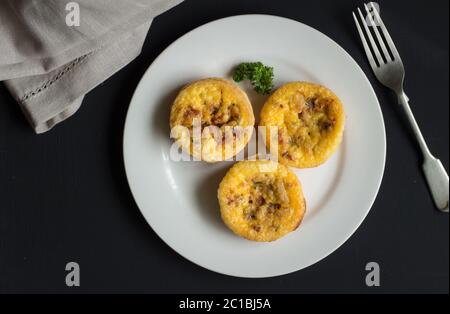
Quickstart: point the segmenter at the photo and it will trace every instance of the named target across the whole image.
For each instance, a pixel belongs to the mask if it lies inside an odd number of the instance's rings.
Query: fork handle
[[[449,177],[445,169],[440,160],[433,157],[425,159],[423,166],[424,173],[437,208],[443,212],[448,213],[449,211]]]
[[[399,101],[404,110],[424,156],[423,170],[429,187],[436,206],[441,211],[447,213],[449,212],[449,177],[441,161],[434,157],[430,151],[422,134],[412,111],[409,105],[409,100],[405,93],[401,92],[399,95]]]

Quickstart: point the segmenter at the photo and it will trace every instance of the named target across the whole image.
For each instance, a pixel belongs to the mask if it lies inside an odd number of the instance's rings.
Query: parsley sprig
[[[274,75],[274,71],[272,67],[265,66],[262,62],[252,62],[250,63],[243,63],[238,66],[235,70],[233,77],[234,81],[239,82],[247,79],[251,82],[256,92],[260,94],[269,94],[274,87],[273,82]]]

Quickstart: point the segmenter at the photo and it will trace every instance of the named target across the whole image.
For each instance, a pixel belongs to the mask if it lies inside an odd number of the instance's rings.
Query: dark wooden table
[[[141,56],[123,70],[90,93],[77,114],[50,132],[39,136],[34,134],[4,86],[0,84],[0,292],[69,292],[207,293],[312,293],[449,292],[449,217],[435,211],[420,169],[421,161],[417,148],[394,97],[377,83],[369,69],[350,12],[362,1],[236,0],[219,1],[203,0],[187,0],[183,4],[157,18],[152,27]],[[306,23],[328,35],[346,49],[362,67],[371,81],[379,98],[385,118],[388,144],[387,168],[379,196],[367,219],[347,243],[326,259],[311,267],[290,275],[270,279],[250,280],[223,276],[201,268],[185,260],[163,243],[145,222],[133,200],[126,181],[122,159],[122,132],[128,104],[136,86],[147,67],[174,40],[198,26],[222,17],[249,13],[261,13],[285,16]],[[406,90],[411,99],[411,105],[433,152],[441,159],[447,170],[449,163],[449,2],[445,0],[435,1],[381,1],[382,14],[403,57],[407,71]],[[81,269],[81,287],[71,289],[65,285],[65,264],[72,261],[79,262]],[[367,262],[379,262],[381,269],[381,288],[368,288],[365,283]]]

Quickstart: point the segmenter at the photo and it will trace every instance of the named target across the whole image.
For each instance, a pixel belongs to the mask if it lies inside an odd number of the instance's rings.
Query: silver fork
[[[449,209],[449,177],[440,160],[434,157],[430,151],[415,119],[412,111],[409,105],[409,100],[404,91],[404,85],[405,71],[402,61],[393,41],[374,4],[370,3],[374,17],[366,4],[364,5],[369,20],[375,36],[371,33],[368,23],[360,9],[357,9],[360,21],[354,11],[353,16],[367,56],[370,64],[378,80],[384,85],[394,91],[397,95],[399,102],[403,108],[410,123],[424,157],[423,171],[435,203],[438,209],[448,213]],[[378,28],[379,26],[387,44],[387,48]],[[368,41],[367,41],[360,23],[361,22],[365,31]],[[389,54],[388,47],[392,55]]]

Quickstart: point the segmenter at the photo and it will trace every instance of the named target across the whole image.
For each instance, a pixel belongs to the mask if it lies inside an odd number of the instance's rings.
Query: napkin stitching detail
[[[47,89],[79,65],[89,57],[92,53],[87,54],[77,58],[71,62],[63,69],[57,74],[53,77],[48,80],[38,88],[25,94],[21,99],[20,102],[24,102],[44,91]]]

